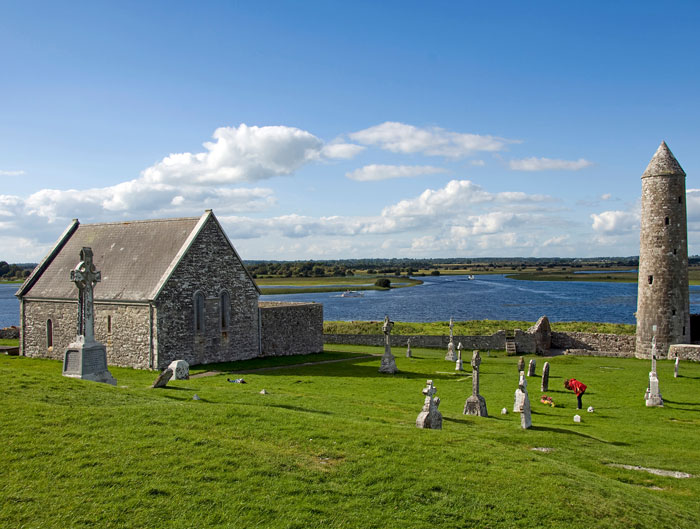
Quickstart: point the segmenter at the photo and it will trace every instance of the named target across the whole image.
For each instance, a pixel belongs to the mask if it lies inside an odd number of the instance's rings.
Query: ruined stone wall
[[[154,336],[157,350],[156,368],[162,369],[175,359],[184,359],[191,365],[240,360],[258,356],[260,348],[258,293],[240,260],[231,249],[217,222],[211,218],[204,227],[167,282],[156,301],[156,313],[157,328]],[[195,292],[201,292],[205,298],[205,314],[202,331],[195,332],[194,301]],[[227,291],[230,297],[230,322],[228,328],[223,329],[220,302],[222,291]]]
[[[635,335],[625,335],[594,333],[572,332],[557,332],[553,331],[551,334],[551,348],[560,349],[585,350],[596,351],[621,352],[628,356],[633,355],[635,350]]]
[[[11,326],[0,329],[0,339],[19,339],[19,328],[15,326]]]
[[[276,356],[296,354],[305,354],[322,352],[324,343],[323,328],[323,308],[322,304],[312,303],[259,302],[260,309],[262,344],[262,354],[266,356]]]
[[[107,364],[126,367],[147,368],[149,359],[148,324],[148,305],[95,303],[95,339],[107,346]],[[75,340],[77,332],[77,302],[33,301],[24,299],[25,321],[24,335],[20,339],[20,344],[25,344],[21,354],[31,357],[49,358],[62,360],[66,347]],[[49,347],[47,340],[47,322],[50,318],[52,323],[53,335],[53,346]]]
[[[700,362],[700,345],[680,344],[672,345],[669,348],[668,358],[671,359],[679,358],[682,360],[688,360],[696,362]]]

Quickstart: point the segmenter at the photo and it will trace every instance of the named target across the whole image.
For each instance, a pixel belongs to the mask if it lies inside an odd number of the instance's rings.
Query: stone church
[[[321,304],[259,303],[260,291],[212,211],[208,209],[201,217],[90,224],[71,223],[51,250],[16,293],[20,303],[20,355],[62,359],[66,346],[75,339],[77,324],[77,292],[69,273],[78,263],[81,247],[92,247],[95,265],[101,273],[101,281],[95,285],[95,338],[106,346],[108,364],[138,368],[162,369],[175,359],[185,359],[190,365],[239,360],[268,355],[316,353],[323,350],[323,313]]]

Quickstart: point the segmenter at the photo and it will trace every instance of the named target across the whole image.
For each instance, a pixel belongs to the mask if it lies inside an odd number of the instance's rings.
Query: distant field
[[[263,294],[280,294],[326,292],[340,292],[348,290],[388,290],[373,285],[378,278],[387,277],[391,282],[391,288],[402,288],[422,284],[421,280],[406,277],[384,276],[350,276],[348,277],[325,277],[303,278],[259,278],[255,280]],[[285,290],[284,286],[294,287]],[[273,289],[265,287],[279,286]]]

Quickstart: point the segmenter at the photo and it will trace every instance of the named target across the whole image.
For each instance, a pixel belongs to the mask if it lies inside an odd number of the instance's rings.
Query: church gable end
[[[175,359],[183,359],[192,365],[246,359],[258,356],[260,346],[258,301],[259,291],[215,218],[211,213],[161,288],[155,300],[157,367],[162,369]]]

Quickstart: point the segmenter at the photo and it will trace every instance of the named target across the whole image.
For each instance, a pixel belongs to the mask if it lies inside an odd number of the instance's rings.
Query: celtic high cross
[[[97,282],[101,281],[101,272],[97,271],[93,262],[93,253],[91,248],[87,247],[82,247],[80,254],[81,261],[78,264],[75,269],[71,271],[70,278],[76,285],[79,291],[78,298],[78,311],[77,332],[78,336],[84,337],[84,342],[89,343],[94,341],[94,287]]]

